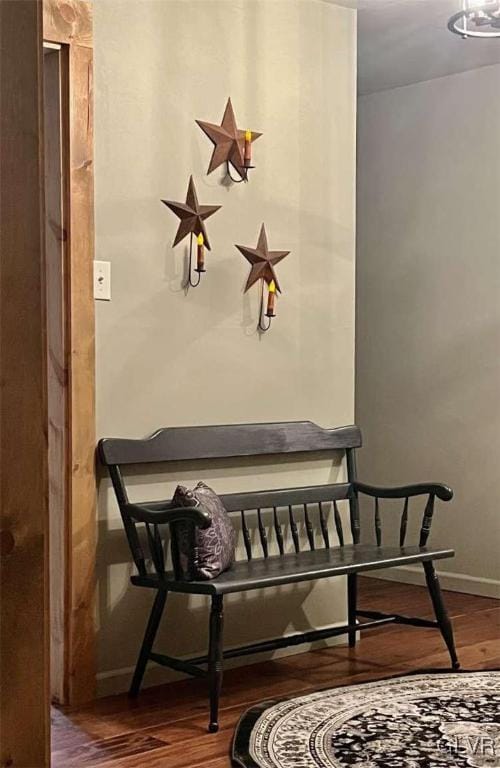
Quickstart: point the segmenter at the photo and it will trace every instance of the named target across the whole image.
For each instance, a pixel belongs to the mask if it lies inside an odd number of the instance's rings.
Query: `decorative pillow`
[[[212,522],[208,528],[203,530],[187,522],[176,523],[175,536],[172,541],[174,563],[177,555],[180,569],[187,580],[212,579],[230,567],[234,561],[236,538],[236,532],[219,496],[203,482],[199,482],[193,490],[179,484],[172,499],[174,506],[202,507],[210,515]]]

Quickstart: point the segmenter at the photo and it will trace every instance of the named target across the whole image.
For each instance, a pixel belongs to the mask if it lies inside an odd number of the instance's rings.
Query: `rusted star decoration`
[[[251,265],[251,270],[245,288],[245,292],[261,278],[269,285],[274,282],[276,290],[281,293],[280,285],[275,271],[274,266],[285,258],[291,251],[270,251],[268,247],[268,242],[266,230],[264,224],[262,224],[256,249],[240,245],[236,245],[237,248]]]
[[[250,134],[250,145],[263,134],[257,132],[238,129],[231,101],[229,97],[225,110],[221,125],[198,120],[196,122],[213,143],[214,148],[207,174],[209,174],[225,162],[231,164],[242,178],[246,178],[246,172],[244,156],[245,148],[245,134]]]
[[[163,200],[161,201],[179,217],[180,221],[179,226],[173,244],[174,247],[185,238],[188,234],[192,233],[196,236],[203,235],[203,242],[207,249],[211,249],[204,223],[205,220],[219,210],[223,206],[217,205],[201,205],[199,204],[193,177],[191,176],[189,182],[185,203]]]

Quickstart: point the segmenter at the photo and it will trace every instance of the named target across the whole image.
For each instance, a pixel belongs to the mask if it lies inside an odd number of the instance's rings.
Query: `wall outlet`
[[[94,260],[94,298],[97,300],[111,300],[111,266],[110,262],[104,261],[100,261]]]

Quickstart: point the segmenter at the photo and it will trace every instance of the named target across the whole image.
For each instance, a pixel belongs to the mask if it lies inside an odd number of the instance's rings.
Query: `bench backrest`
[[[105,438],[99,442],[99,455],[102,463],[108,467],[136,564],[140,572],[145,572],[145,560],[134,523],[124,513],[123,506],[129,502],[121,467],[132,465],[276,455],[345,452],[347,463],[347,482],[316,486],[225,494],[222,498],[228,512],[240,515],[242,535],[248,560],[260,553],[266,558],[269,553],[269,543],[263,516],[263,510],[271,510],[278,552],[284,555],[286,548],[284,533],[289,530],[295,551],[300,551],[299,524],[304,523],[309,548],[314,549],[318,544],[318,534],[321,546],[344,545],[344,534],[337,502],[344,499],[349,501],[352,538],[355,543],[359,541],[359,512],[356,494],[352,490],[352,483],[356,478],[355,449],[361,446],[361,432],[357,426],[348,426],[331,429],[324,429],[309,421],[235,425],[162,428],[146,439]],[[248,522],[249,514],[256,512],[260,542],[259,553],[255,551]],[[158,531],[155,530],[150,540],[158,540]],[[155,502],[147,501],[148,506],[153,509]],[[332,517],[333,525],[328,524]]]

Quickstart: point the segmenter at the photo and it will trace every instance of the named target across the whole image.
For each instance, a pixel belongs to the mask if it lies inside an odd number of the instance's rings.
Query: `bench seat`
[[[393,546],[378,547],[374,545],[364,545],[358,544],[268,557],[236,562],[230,569],[212,580],[188,581],[180,581],[175,579],[173,572],[166,572],[162,579],[156,574],[144,576],[135,575],[130,578],[134,585],[185,593],[215,595],[281,585],[382,568],[453,557],[454,551],[445,547]]]

